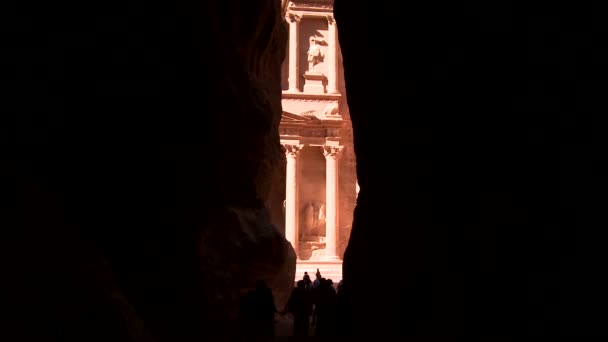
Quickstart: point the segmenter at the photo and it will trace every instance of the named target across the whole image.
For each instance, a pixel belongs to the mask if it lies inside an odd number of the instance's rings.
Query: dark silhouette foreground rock
[[[593,142],[601,135],[591,114],[606,106],[597,95],[599,84],[593,81],[605,54],[598,51],[594,42],[605,29],[596,13],[581,6],[504,6],[498,3],[477,3],[468,5],[397,2],[375,6],[365,2],[336,0],[334,10],[344,61],[345,78],[353,129],[360,190],[349,244],[345,253],[343,271],[345,293],[352,309],[352,323],[346,331],[354,336],[443,335],[472,334],[490,336],[512,336],[523,333],[560,334],[596,331],[603,316],[592,315],[591,305],[606,298],[596,277],[605,249],[590,242],[587,230],[607,220],[597,209],[605,196],[594,196],[605,189],[596,155],[602,155]],[[580,233],[586,249],[574,242]],[[391,278],[391,291],[386,290],[386,276]]]
[[[279,0],[262,1],[199,1],[107,2],[97,5],[61,1],[37,6],[15,6],[2,11],[13,19],[5,21],[13,33],[6,43],[9,48],[10,116],[2,119],[1,207],[0,226],[6,231],[3,263],[7,288],[2,294],[9,325],[23,338],[39,335],[35,340],[112,341],[199,341],[205,337],[238,335],[237,321],[240,298],[262,278],[276,292],[277,307],[284,306],[293,284],[296,260],[291,246],[273,226],[263,205],[282,157],[277,130],[281,114],[280,69],[286,46],[286,30]]]

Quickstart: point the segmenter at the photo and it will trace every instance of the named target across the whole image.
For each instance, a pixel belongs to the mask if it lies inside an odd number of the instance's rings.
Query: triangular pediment
[[[281,122],[307,122],[316,121],[315,117],[308,116],[304,116],[284,111],[282,113]]]

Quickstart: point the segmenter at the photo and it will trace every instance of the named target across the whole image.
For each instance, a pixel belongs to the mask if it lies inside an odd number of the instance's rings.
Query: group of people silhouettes
[[[341,280],[336,289],[332,280],[323,278],[318,268],[313,282],[307,272],[304,273],[303,279],[298,281],[296,286],[292,293],[287,305],[286,311],[292,315],[294,323],[293,328],[293,336],[301,337],[314,335],[315,336],[329,336],[336,335],[339,329],[342,303],[343,285]]]
[[[288,315],[293,318],[293,337],[323,336],[334,336],[339,335],[340,328],[344,323],[345,312],[343,293],[343,280],[335,287],[333,281],[323,277],[317,268],[314,282],[306,271],[303,278],[297,282],[290,296],[285,311],[278,312],[275,306],[272,291],[264,281],[258,281],[255,289],[243,299],[241,309],[242,329],[254,335],[261,337],[273,338],[275,334],[276,317]]]

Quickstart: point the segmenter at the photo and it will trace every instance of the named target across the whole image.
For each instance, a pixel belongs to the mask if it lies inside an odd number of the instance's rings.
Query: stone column
[[[299,92],[299,56],[298,52],[299,38],[299,24],[301,17],[293,13],[289,13],[287,18],[290,24],[289,31],[289,74],[288,79],[290,92]]]
[[[337,37],[337,32],[336,23],[333,16],[327,16],[328,24],[328,53],[327,57],[328,69],[328,78],[327,93],[334,94],[338,93],[338,63],[339,45]]]
[[[297,213],[298,209],[298,192],[297,165],[298,153],[302,146],[300,145],[288,145],[284,145],[287,160],[286,171],[286,188],[285,211],[285,237],[292,244],[297,256],[298,252],[298,217]]]
[[[329,260],[340,260],[338,253],[339,240],[338,231],[338,175],[337,160],[338,154],[342,147],[340,146],[324,146],[324,155],[326,159],[326,246],[324,259]]]

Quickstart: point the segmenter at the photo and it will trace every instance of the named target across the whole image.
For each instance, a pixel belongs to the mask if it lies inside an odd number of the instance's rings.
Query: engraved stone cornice
[[[309,102],[328,101],[337,101],[343,96],[340,94],[331,94],[325,93],[321,94],[307,93],[299,93],[295,92],[283,91],[282,95],[282,99],[287,99],[292,100]]]
[[[304,138],[337,138],[341,137],[341,133],[340,128],[320,128],[316,129],[307,127],[280,127],[279,132],[281,136],[296,136]]]
[[[300,8],[321,9],[333,9],[334,4],[334,0],[292,0],[289,5],[290,8]]]
[[[295,158],[298,154],[302,147],[302,145],[287,144],[283,144],[283,146],[285,149],[285,153],[287,157]]]
[[[327,16],[326,17],[326,18],[328,22],[329,25],[333,25],[335,22],[335,20],[333,16],[329,15]]]
[[[343,148],[343,146],[324,146],[323,149],[323,153],[326,158],[336,158],[338,154]]]

